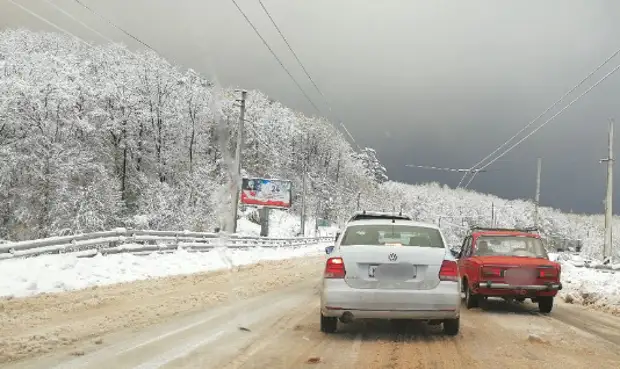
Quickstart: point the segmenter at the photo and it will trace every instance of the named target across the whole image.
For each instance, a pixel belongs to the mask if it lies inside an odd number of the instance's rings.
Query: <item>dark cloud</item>
[[[392,179],[409,182],[440,181],[455,187],[460,175],[403,167],[408,164],[460,167],[473,165],[524,126],[618,48],[620,2],[612,0],[494,1],[397,1],[343,0],[287,1],[263,0],[325,95],[361,144],[376,148]],[[218,78],[221,83],[260,89],[288,105],[311,115],[315,113],[229,0],[132,0],[108,0],[104,2],[81,0],[160,50],[165,57]],[[472,188],[509,198],[534,196],[536,157],[543,156],[542,204],[583,212],[601,212],[606,170],[597,160],[605,156],[608,117],[619,116],[619,72],[497,163],[473,182]],[[237,0],[315,101],[322,103],[255,0]],[[99,42],[99,37],[53,9],[43,0],[19,1],[77,35]],[[6,1],[0,3],[0,26],[26,28],[49,30],[53,29]],[[138,48],[136,43],[69,0],[55,0],[54,2],[113,39]],[[599,75],[601,76],[620,62],[620,56]]]

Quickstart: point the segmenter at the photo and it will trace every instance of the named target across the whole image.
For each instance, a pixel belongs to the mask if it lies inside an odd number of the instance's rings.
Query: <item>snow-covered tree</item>
[[[218,87],[191,70],[180,71],[153,53],[132,53],[121,45],[109,45],[91,49],[64,35],[5,29],[0,35],[0,238],[22,239],[124,226],[163,229],[211,229],[223,218],[230,205],[229,188],[239,112],[234,89]],[[371,182],[359,169],[357,161],[352,159],[353,150],[327,120],[306,116],[287,108],[258,91],[248,91],[245,145],[242,168],[248,175],[292,180],[295,195],[301,193],[303,172],[308,176],[306,203],[317,212],[329,209],[337,216],[355,210],[349,195],[368,190]],[[300,202],[298,198],[292,210],[299,211]]]
[[[361,161],[365,174],[372,178],[372,179],[378,183],[383,183],[388,181],[387,169],[382,165],[377,156],[376,150],[370,147],[366,147],[359,153],[355,154],[355,158]]]

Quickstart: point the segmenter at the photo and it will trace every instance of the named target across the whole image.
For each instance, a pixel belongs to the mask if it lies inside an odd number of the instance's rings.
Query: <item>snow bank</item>
[[[563,290],[558,294],[567,302],[593,306],[599,309],[609,311],[615,313],[620,313],[620,270],[620,266],[616,266],[611,270],[606,270],[584,267],[584,260],[578,256],[574,256],[568,260],[559,260],[562,265],[562,276]]]
[[[3,261],[0,270],[0,297],[12,296],[18,297],[88,288],[97,285],[105,285],[168,276],[219,270],[235,266],[251,264],[264,260],[278,260],[323,254],[325,245],[318,244],[296,248],[257,248],[242,250],[221,248],[202,253],[191,253],[180,251],[170,254],[153,254],[146,256],[137,256],[130,254],[120,254],[87,258],[79,258],[70,254],[58,255],[46,255],[34,258],[9,260]]]

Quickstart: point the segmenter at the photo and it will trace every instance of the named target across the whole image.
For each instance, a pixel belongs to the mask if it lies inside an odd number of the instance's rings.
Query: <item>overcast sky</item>
[[[360,145],[374,147],[392,179],[411,183],[437,181],[455,187],[461,178],[458,174],[404,167],[408,164],[463,168],[472,166],[516,133],[620,47],[620,0],[517,0],[512,1],[482,0],[262,0],[332,106],[334,113],[343,120]],[[259,89],[287,105],[311,115],[316,113],[229,0],[80,0],[156,48],[168,60],[196,69],[224,84]],[[599,159],[606,156],[608,119],[615,116],[620,123],[620,72],[616,73],[495,164],[473,181],[470,188],[508,198],[534,197],[537,156],[543,158],[541,204],[578,212],[602,212],[606,172]],[[255,0],[236,0],[323,112],[329,111]],[[47,0],[15,0],[64,28],[87,39],[104,43],[103,39],[50,6]],[[55,4],[113,40],[138,48],[138,44],[79,6],[74,0],[52,0]],[[37,30],[55,30],[6,0],[0,0],[0,27],[25,27]],[[590,83],[565,100],[560,108],[620,63],[620,56],[612,60]],[[555,109],[539,121],[543,123],[559,109]],[[620,211],[620,193],[613,204]],[[616,176],[616,193],[620,188],[620,176]]]

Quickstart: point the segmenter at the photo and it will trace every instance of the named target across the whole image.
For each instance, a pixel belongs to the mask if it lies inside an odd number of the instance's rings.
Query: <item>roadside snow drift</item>
[[[563,289],[559,294],[566,302],[592,306],[597,308],[615,313],[620,313],[620,271],[604,270],[592,269],[574,265],[568,262],[562,262],[562,277]]]
[[[279,260],[323,254],[325,245],[317,244],[303,247],[262,248],[260,247],[244,250],[221,248],[202,253],[192,253],[180,251],[170,254],[152,254],[145,256],[138,256],[130,254],[120,254],[87,258],[79,258],[70,254],[58,255],[46,255],[34,258],[7,260],[0,262],[0,297],[12,296],[17,297],[31,296],[41,293],[60,292],[87,288],[97,285],[105,285],[161,277],[219,270],[266,260]]]

